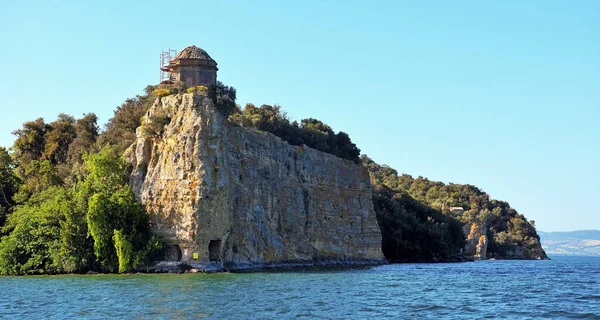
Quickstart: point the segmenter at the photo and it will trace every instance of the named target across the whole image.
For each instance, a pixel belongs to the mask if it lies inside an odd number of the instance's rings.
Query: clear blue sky
[[[238,103],[280,104],[294,120],[312,116],[348,133],[361,150],[379,163],[387,164],[402,172],[435,180],[476,185],[495,198],[505,200],[530,219],[535,219],[540,230],[600,229],[600,1],[297,1],[294,5],[284,1],[98,1],[0,1],[1,76],[0,81],[0,145],[12,146],[12,131],[26,121],[41,117],[52,122],[60,111],[78,116],[94,111],[105,124],[118,104],[158,81],[159,51],[170,47],[180,49],[192,44],[202,47],[219,63],[219,80],[238,89]]]

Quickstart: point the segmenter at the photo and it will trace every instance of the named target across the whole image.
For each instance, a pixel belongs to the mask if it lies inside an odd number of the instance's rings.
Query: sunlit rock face
[[[127,154],[127,158],[134,165],[130,183],[137,197],[145,206],[151,217],[154,231],[163,237],[169,245],[166,260],[181,261],[201,269],[221,266],[231,270],[272,267],[375,263],[384,262],[381,247],[381,233],[376,221],[368,173],[362,166],[310,148],[292,146],[272,134],[232,125],[216,110],[209,98],[195,94],[182,94],[159,98],[144,117],[142,126],[137,129],[137,140]],[[160,119],[167,124],[158,130],[151,125]]]
[[[466,236],[467,234],[467,239],[464,252],[466,256],[470,256],[477,260],[483,260],[487,259],[487,248],[488,244],[487,229],[485,224],[481,224],[473,223],[474,224],[464,226]]]
[[[494,259],[525,259],[530,260],[534,259],[541,260],[548,259],[539,239],[531,237],[526,239],[519,244],[513,244],[509,246],[498,246],[495,251],[489,250],[488,245],[490,241],[488,237],[486,224],[478,223],[464,226],[464,232],[467,238],[465,247],[464,254],[477,260]]]

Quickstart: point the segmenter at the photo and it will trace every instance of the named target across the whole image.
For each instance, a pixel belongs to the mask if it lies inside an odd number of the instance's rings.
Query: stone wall
[[[187,65],[185,66],[178,67],[174,73],[176,81],[184,81],[187,87],[202,85],[208,87],[216,84],[216,71],[208,67],[200,66],[193,66]]]

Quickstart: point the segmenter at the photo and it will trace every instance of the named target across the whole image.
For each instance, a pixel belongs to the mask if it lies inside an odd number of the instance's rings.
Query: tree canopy
[[[130,104],[126,104],[125,113],[117,112],[117,118],[109,127],[113,129],[104,140],[104,147],[99,146],[97,120],[95,114],[85,114],[80,120],[61,113],[56,121],[46,124],[42,118],[24,123],[23,128],[13,132],[16,136],[12,156],[5,148],[0,148],[0,245],[0,274],[29,274],[85,272],[90,270],[106,272],[127,272],[145,268],[162,248],[162,242],[150,233],[148,216],[141,205],[136,201],[127,181],[128,166],[121,157],[122,140],[112,141],[110,136],[118,132],[131,134],[135,129],[125,115],[131,112]]]

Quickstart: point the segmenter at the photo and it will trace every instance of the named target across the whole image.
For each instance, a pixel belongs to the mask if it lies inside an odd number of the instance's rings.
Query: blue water
[[[0,277],[0,318],[86,318],[95,319],[118,318],[160,318],[181,319],[206,317],[217,319],[312,318],[329,319],[404,318],[437,319],[494,318],[519,319],[600,319],[600,258],[580,257],[558,257],[550,261],[486,261],[452,264],[394,264],[359,270],[250,273],[242,274],[118,275]]]

